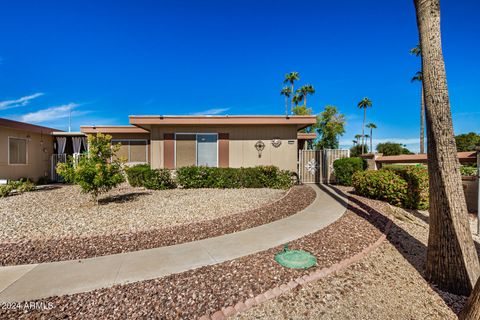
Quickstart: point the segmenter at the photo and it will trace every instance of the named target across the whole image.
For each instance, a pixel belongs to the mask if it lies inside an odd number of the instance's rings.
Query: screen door
[[[217,134],[197,134],[197,166],[218,167],[217,160]]]

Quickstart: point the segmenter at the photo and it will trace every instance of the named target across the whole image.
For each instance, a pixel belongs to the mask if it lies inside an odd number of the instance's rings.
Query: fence
[[[58,163],[65,163],[70,155],[64,154],[52,154],[51,161],[51,177],[52,181],[57,182],[62,182],[62,177],[58,175],[56,171],[56,167]],[[72,155],[74,160],[74,164],[78,164],[79,159],[84,155],[76,153]]]
[[[298,172],[299,176],[299,180],[303,183],[331,183],[336,181],[335,174],[334,176],[333,162],[338,159],[348,157],[350,156],[350,150],[336,149],[325,149],[321,150],[299,150]]]

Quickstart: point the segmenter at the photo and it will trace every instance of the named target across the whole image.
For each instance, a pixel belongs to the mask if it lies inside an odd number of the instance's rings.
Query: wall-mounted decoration
[[[281,143],[282,145],[282,140],[281,142],[280,138],[276,138],[272,139],[272,146],[276,148],[280,147]]]
[[[262,141],[260,140],[256,142],[255,147],[258,152],[258,157],[261,158],[261,154],[265,147],[265,143]]]

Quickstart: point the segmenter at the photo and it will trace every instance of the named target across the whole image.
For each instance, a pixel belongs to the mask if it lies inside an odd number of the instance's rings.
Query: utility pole
[[[69,111],[69,121],[68,132],[71,132],[71,121],[72,109],[70,106]]]

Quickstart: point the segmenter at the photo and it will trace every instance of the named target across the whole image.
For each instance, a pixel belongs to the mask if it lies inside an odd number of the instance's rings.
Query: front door
[[[197,166],[218,167],[217,146],[218,134],[197,134]]]

